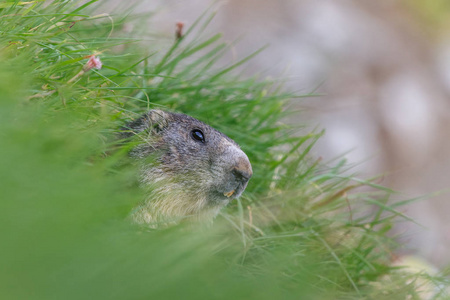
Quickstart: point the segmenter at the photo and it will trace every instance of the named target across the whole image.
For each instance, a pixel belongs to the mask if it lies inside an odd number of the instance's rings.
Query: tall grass
[[[212,19],[207,12],[178,41],[170,37],[148,41],[138,33],[140,20],[136,17],[100,15],[93,2],[27,2],[4,2],[0,4],[0,129],[0,292],[2,299],[159,299],[191,298],[218,299],[422,299],[426,290],[436,299],[445,299],[445,277],[410,272],[391,266],[398,246],[387,234],[394,222],[408,220],[389,199],[393,192],[370,180],[365,181],[352,176],[343,160],[326,164],[308,153],[323,132],[313,132],[298,137],[298,130],[282,122],[289,115],[286,108],[291,99],[298,96],[285,91],[280,83],[254,78],[240,78],[236,72],[251,56],[221,68],[219,62],[229,49],[219,36],[205,37],[202,31]],[[128,218],[129,213],[144,196],[136,183],[136,169],[127,162],[126,147],[118,151],[114,135],[123,124],[148,109],[156,107],[183,112],[203,120],[236,140],[250,157],[254,170],[254,175],[243,197],[229,206],[216,220],[212,228],[176,226],[161,231],[133,225]],[[91,69],[79,75],[90,55],[98,55],[104,64],[101,70]],[[135,32],[127,29],[130,24],[135,24]]]

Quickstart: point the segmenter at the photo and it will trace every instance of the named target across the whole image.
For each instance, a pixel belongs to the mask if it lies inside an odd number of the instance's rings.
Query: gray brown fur
[[[136,222],[152,224],[162,222],[176,222],[184,218],[207,220],[212,220],[229,201],[240,196],[246,187],[248,181],[252,175],[252,169],[247,156],[232,139],[202,122],[189,116],[158,110],[151,110],[140,118],[127,125],[122,137],[138,137],[138,144],[131,152],[132,156],[139,159],[142,185],[148,189],[148,198],[133,212],[133,218]],[[204,137],[204,142],[195,139],[192,135],[192,130],[200,130]],[[232,195],[228,197],[224,195],[233,191]],[[148,160],[148,156],[154,159]]]

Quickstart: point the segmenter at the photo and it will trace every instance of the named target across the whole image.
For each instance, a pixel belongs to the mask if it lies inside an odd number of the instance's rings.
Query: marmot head
[[[149,197],[134,213],[134,219],[141,223],[147,223],[190,217],[205,219],[211,219],[232,199],[239,197],[245,189],[252,174],[252,168],[247,156],[232,139],[202,122],[189,116],[158,110],[152,110],[128,125],[123,133],[125,137],[136,136],[140,142],[131,152],[132,156],[140,159],[141,165],[141,180],[144,186],[149,188]],[[152,160],[145,160],[150,156]]]

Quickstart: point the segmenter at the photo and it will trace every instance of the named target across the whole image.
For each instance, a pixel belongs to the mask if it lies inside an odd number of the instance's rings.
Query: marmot
[[[245,189],[252,174],[252,168],[247,156],[233,140],[204,123],[187,115],[169,112],[155,109],[150,111],[126,126],[123,131],[122,136],[126,138],[136,137],[138,145],[131,150],[130,155],[138,159],[140,166],[140,178],[142,185],[148,189],[149,195],[141,205],[134,210],[131,217],[138,223],[155,224],[161,222],[176,222],[184,218],[206,221],[211,221],[230,200],[239,197]]]

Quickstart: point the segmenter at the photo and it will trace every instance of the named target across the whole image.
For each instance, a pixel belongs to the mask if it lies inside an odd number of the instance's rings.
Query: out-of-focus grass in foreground
[[[322,133],[316,131],[299,137],[295,129],[283,124],[289,100],[300,97],[283,91],[279,83],[252,78],[244,80],[232,74],[251,57],[220,68],[216,63],[229,50],[218,34],[207,38],[201,33],[211,19],[208,12],[191,26],[182,39],[175,41],[171,38],[140,41],[123,24],[138,26],[139,17],[111,16],[92,12],[93,1],[84,4],[66,1],[40,2],[0,2],[0,253],[0,294],[2,299],[351,299],[421,299],[429,295],[434,299],[445,298],[445,279],[392,267],[395,242],[385,235],[395,221],[409,221],[397,208],[408,201],[390,204],[391,191],[372,182],[360,180],[350,175],[344,161],[326,164],[307,153]],[[153,230],[131,224],[127,216],[142,198],[133,164],[127,163],[126,149],[117,146],[113,135],[124,122],[155,106],[190,114],[209,123],[239,142],[254,166],[254,176],[242,199],[231,204],[210,228],[183,224],[166,229]],[[99,55],[104,68],[79,74],[90,55]]]

